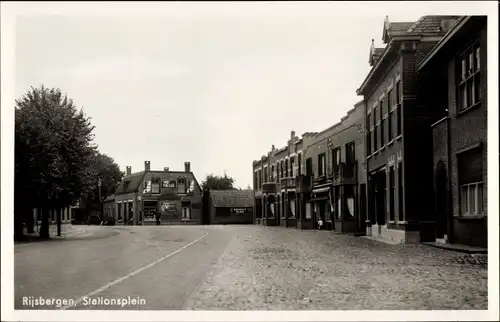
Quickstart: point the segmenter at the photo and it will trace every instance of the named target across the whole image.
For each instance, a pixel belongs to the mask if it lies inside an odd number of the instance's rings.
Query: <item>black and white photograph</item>
[[[499,320],[499,253],[498,2],[491,1],[405,2],[362,1],[94,2],[11,2],[1,3],[1,89],[2,321],[298,321]]]

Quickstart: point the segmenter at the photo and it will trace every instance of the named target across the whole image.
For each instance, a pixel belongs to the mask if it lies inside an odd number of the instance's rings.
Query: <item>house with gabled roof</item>
[[[155,220],[155,212],[159,211],[161,214],[162,224],[200,224],[202,209],[202,190],[191,169],[189,162],[185,162],[184,171],[173,171],[166,167],[162,170],[151,170],[150,161],[145,161],[144,170],[132,174],[131,167],[127,166],[127,173],[115,191],[114,200],[115,210],[114,215],[118,222],[134,225],[141,224],[153,224]]]
[[[382,30],[382,46],[376,47],[373,38],[370,47],[369,63],[372,68],[357,91],[357,95],[362,95],[365,102],[365,129],[366,163],[368,175],[367,200],[369,217],[367,221],[367,233],[380,238],[398,242],[416,243],[433,239],[434,224],[433,211],[432,172],[432,135],[431,126],[440,116],[438,112],[425,103],[424,95],[419,95],[422,89],[417,66],[436,45],[456,22],[459,16],[424,16],[414,22],[391,22],[386,15]]]

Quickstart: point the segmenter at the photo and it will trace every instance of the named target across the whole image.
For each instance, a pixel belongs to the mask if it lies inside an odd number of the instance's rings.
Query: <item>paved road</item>
[[[83,234],[47,242],[26,244],[15,246],[15,309],[43,309],[23,305],[23,297],[29,297],[49,299],[68,299],[81,300],[77,305],[66,309],[180,309],[189,295],[221,255],[233,235],[230,230],[223,227],[186,226],[116,227],[102,227],[86,226]],[[125,305],[94,305],[88,300],[99,301],[106,299],[112,300],[127,298],[146,300],[138,305]],[[54,304],[44,309],[58,307]],[[90,294],[88,298],[81,298]]]
[[[487,256],[477,257],[420,245],[390,245],[363,238],[334,234],[327,231],[302,231],[277,227],[249,226],[85,227],[86,232],[61,240],[15,246],[15,297],[16,309],[30,309],[22,304],[22,296],[78,300],[78,305],[66,309],[145,309],[152,310],[185,309],[252,310],[313,309],[318,310],[373,309],[397,310],[418,309],[484,309],[488,307],[487,288]],[[126,298],[145,300],[141,305],[112,306],[108,305],[90,305],[85,295],[96,301]]]

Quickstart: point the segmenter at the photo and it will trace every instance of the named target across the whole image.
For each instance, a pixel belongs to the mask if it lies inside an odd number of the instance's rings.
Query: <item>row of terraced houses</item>
[[[390,22],[387,16],[383,25],[383,48],[375,48],[373,39],[369,55],[370,71],[357,91],[362,98],[339,122],[321,132],[307,132],[298,137],[293,130],[285,147],[273,148],[253,163],[253,183],[255,194],[255,224],[303,229],[315,229],[321,217],[327,229],[342,233],[365,234],[388,241],[405,243],[432,242],[451,243],[483,247],[487,246],[487,63],[486,51],[487,18],[482,16],[425,16],[414,22]]]

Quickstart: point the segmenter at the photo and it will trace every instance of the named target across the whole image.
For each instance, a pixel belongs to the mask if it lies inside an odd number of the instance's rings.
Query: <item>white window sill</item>
[[[458,219],[459,220],[475,220],[482,219],[488,217],[484,214],[480,214],[482,215],[465,215],[455,216],[454,218]]]

